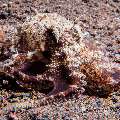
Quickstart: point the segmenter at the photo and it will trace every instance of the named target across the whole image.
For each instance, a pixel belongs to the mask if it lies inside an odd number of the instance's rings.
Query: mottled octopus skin
[[[78,88],[81,88],[81,93],[83,90],[83,88],[90,90],[99,92],[101,88],[108,93],[112,92],[115,88],[119,89],[120,81],[120,65],[117,63],[113,63],[106,55],[105,51],[99,48],[92,43],[86,43],[83,39],[83,34],[80,27],[76,24],[55,13],[40,13],[35,16],[28,19],[26,21],[18,30],[15,40],[13,40],[13,44],[12,48],[18,52],[10,58],[13,60],[13,65],[10,66],[10,72],[16,78],[18,83],[23,87],[30,89],[36,89],[40,87],[42,90],[42,81],[44,81],[46,85],[49,84],[53,87],[47,95],[54,95],[62,93],[64,96]]]

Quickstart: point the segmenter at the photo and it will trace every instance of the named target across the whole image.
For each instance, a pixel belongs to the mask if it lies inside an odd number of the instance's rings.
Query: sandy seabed
[[[34,15],[36,10],[39,12],[51,12],[49,13],[55,12],[80,25],[84,34],[84,39],[90,41],[99,41],[101,45],[105,47],[109,52],[110,56],[115,57],[119,62],[120,58],[120,54],[115,54],[120,52],[120,1],[118,0],[0,0],[0,25],[6,35],[5,36],[7,40],[11,40],[15,31],[17,26],[25,21],[26,17],[30,15]],[[26,107],[28,103],[32,105],[32,100],[41,98],[42,95],[39,93],[31,92],[16,92],[12,90],[7,91],[1,88],[0,93],[0,106],[3,109],[4,113],[0,115],[0,120],[10,120],[9,116],[17,116],[16,119],[23,120],[120,120],[120,91],[115,92],[106,98],[101,98],[96,96],[80,95],[76,98],[72,97],[73,98],[61,100],[53,103],[29,109],[29,107]],[[19,108],[19,112],[16,113],[12,112],[8,115],[6,111],[3,106],[7,106],[11,105],[12,103],[15,110]],[[21,101],[26,103],[22,107],[17,107],[20,106]]]

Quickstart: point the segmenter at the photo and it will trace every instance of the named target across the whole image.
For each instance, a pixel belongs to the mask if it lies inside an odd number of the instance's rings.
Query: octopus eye
[[[49,43],[50,42],[52,44],[56,45],[57,43],[57,39],[54,33],[52,27],[51,29],[47,29],[46,33],[45,31],[45,36]]]
[[[47,69],[46,64],[40,61],[35,61],[33,62],[28,62],[23,65],[21,69],[22,72],[26,74],[36,76],[37,74],[41,74],[45,72]]]

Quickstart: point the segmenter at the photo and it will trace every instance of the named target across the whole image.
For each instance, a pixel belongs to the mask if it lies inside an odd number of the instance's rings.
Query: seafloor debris
[[[114,63],[106,56],[106,51],[98,48],[92,43],[86,43],[82,38],[82,33],[80,27],[76,24],[55,13],[42,13],[28,19],[22,26],[18,28],[18,32],[15,38],[12,42],[12,47],[10,48],[12,55],[9,59],[1,62],[0,75],[2,79],[6,79],[6,81],[8,77],[12,82],[11,78],[18,83],[17,84],[25,88],[30,89],[38,90],[49,95],[57,95],[61,94],[65,96],[79,87],[83,93],[85,88],[85,93],[98,95],[102,96],[107,95],[113,91],[119,89],[120,81],[120,67],[119,63]]]

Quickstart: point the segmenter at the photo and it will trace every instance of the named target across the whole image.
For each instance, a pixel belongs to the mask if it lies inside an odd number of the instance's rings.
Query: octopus
[[[2,68],[0,65],[0,75],[5,78],[10,77],[16,80],[17,84],[22,87],[27,89],[31,89],[38,90],[42,92],[47,94],[47,96],[56,95],[61,95],[65,96],[74,91],[79,89],[81,93],[85,93],[98,95],[102,96],[103,95],[107,95],[113,91],[119,90],[120,82],[120,67],[119,63],[116,63],[110,60],[108,56],[106,51],[95,45],[95,41],[89,43],[85,42],[83,38],[83,34],[80,26],[56,13],[40,13],[36,15],[28,18],[21,26],[17,28],[17,33],[15,33],[15,37],[12,41],[12,45],[10,48],[10,52],[12,53],[11,57],[3,62]]]

